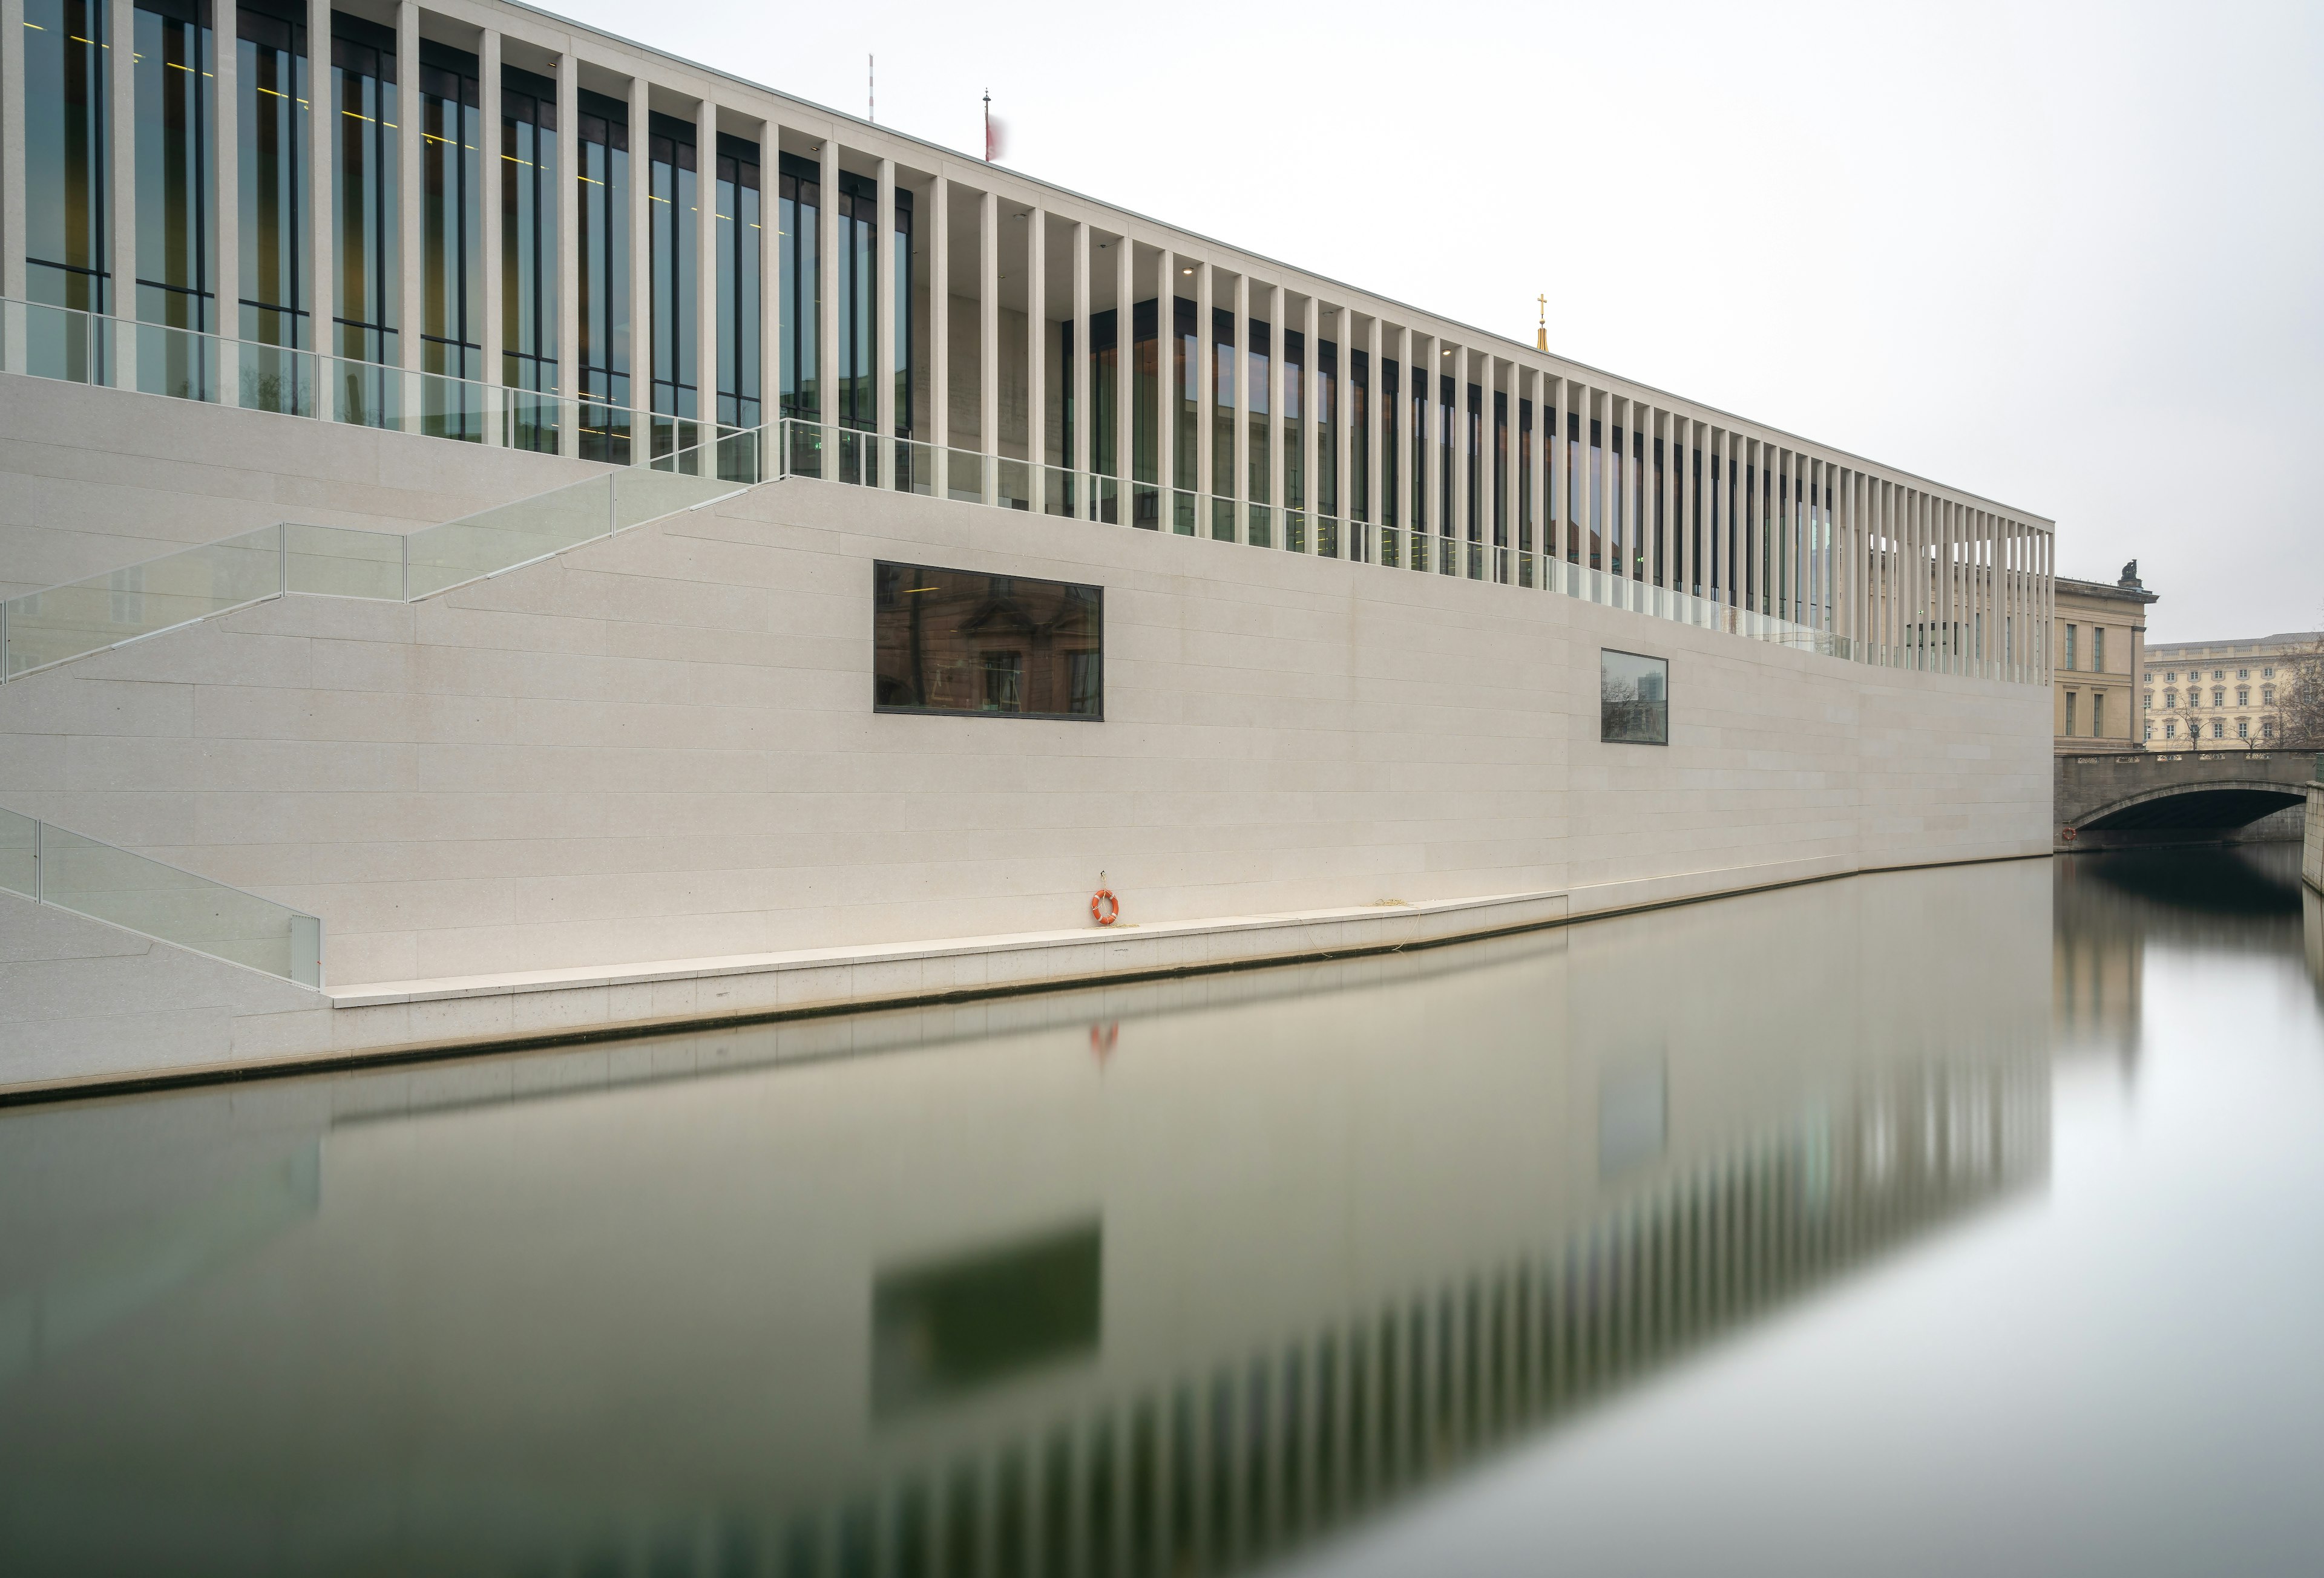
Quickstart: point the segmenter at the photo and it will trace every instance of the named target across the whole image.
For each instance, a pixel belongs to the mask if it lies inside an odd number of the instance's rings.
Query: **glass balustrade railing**
[[[0,887],[32,901],[90,918],[319,990],[323,982],[323,933],[319,918],[15,812],[0,809]]]
[[[775,440],[784,475],[819,478],[1188,537],[1206,537],[1362,564],[1545,591],[1643,615],[1868,665],[1984,677],[2030,684],[2047,683],[2038,667],[1978,655],[1964,626],[1948,651],[1937,634],[1922,644],[1877,646],[1743,606],[1574,564],[1555,555],[1352,519],[1132,481],[1126,488],[1119,478],[899,438],[881,442],[872,433],[786,417]]]
[[[0,681],[291,592],[395,601],[420,598],[529,564],[571,547],[724,499],[767,479],[773,454],[766,430],[732,431],[641,465],[604,472],[542,493],[408,534],[287,522],[181,550],[106,573],[0,601]]]
[[[609,403],[346,358],[311,349],[232,339],[221,335],[0,298],[0,371],[208,403],[629,465],[694,447],[706,439],[706,424]]]

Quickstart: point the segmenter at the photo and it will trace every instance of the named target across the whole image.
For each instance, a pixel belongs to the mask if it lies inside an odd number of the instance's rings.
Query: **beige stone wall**
[[[0,687],[0,802],[323,915],[334,986],[1079,925],[1102,868],[1135,922],[1572,887],[1578,909],[1840,870],[2044,851],[2050,788],[2042,689],[1849,665],[1545,593],[793,481],[416,605],[281,600]],[[871,560],[883,556],[1103,583],[1109,620],[1106,723],[876,716],[870,711]],[[1595,738],[1599,647],[1665,654],[1673,659],[1673,745],[1614,748]]]
[[[41,590],[283,520],[405,532],[563,484],[606,468],[580,461],[27,377],[0,376],[0,598]]]

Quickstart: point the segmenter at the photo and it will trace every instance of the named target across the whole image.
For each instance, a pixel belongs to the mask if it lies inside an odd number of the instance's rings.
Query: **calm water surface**
[[[2324,1568],[2324,924],[2287,845],[2246,850],[2107,856],[1865,877],[1396,958],[0,1114],[0,1573],[861,1574],[2312,1573]]]

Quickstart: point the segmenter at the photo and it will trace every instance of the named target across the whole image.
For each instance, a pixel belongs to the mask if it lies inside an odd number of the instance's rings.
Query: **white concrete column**
[[[891,441],[896,432],[895,368],[899,359],[894,304],[897,261],[894,253],[895,216],[894,165],[892,159],[881,158],[877,164],[875,210],[875,282],[874,420],[879,438],[876,470],[871,472],[882,486],[894,486],[895,451]]]
[[[1852,535],[1852,517],[1847,507],[1851,477],[1846,469],[1828,462],[1825,465],[1825,546],[1823,558],[1827,603],[1831,606],[1828,619],[1835,632],[1852,638],[1851,621],[1854,588],[1849,571],[1852,561],[1849,545]]]
[[[1548,555],[1550,484],[1550,374],[1538,367],[1526,367],[1525,391],[1534,404],[1534,427],[1524,436],[1526,458],[1526,500],[1534,516],[1534,585],[1540,589],[1549,585]]]
[[[1046,262],[1047,211],[1036,204],[1028,217],[1027,318],[1028,351],[1028,456],[1030,463],[1030,494],[1035,513],[1045,512],[1050,506],[1047,473],[1047,406],[1046,379],[1047,305]]]
[[[1252,347],[1250,308],[1250,281],[1247,271],[1237,274],[1233,297],[1232,387],[1235,399],[1231,440],[1232,471],[1231,479],[1234,518],[1233,541],[1248,542],[1250,521],[1250,436],[1252,405],[1250,373]]]
[[[1877,525],[1881,535],[1879,658],[1884,665],[1893,665],[1899,661],[1902,618],[1900,603],[1904,569],[1896,485],[1885,478],[1878,482],[1876,503]]]
[[[421,188],[423,118],[420,78],[420,8],[414,0],[401,0],[395,9],[397,191],[399,280],[396,322],[399,353],[394,362],[410,375],[423,367],[422,339],[425,326]],[[422,409],[420,379],[405,376],[399,424],[407,430],[418,431]]]
[[[238,32],[235,8],[219,6],[212,36],[212,330],[226,340],[240,337],[239,228]],[[239,404],[239,357],[227,353],[220,357],[218,396],[223,404]],[[12,0],[7,11],[0,15],[0,27],[8,29],[12,47],[20,30],[5,18],[21,9],[21,0]],[[0,106],[20,103],[14,89],[0,86]],[[15,115],[0,114],[12,136],[21,134]],[[22,252],[12,240],[5,243],[12,255]],[[13,178],[0,174],[0,181],[13,183]]]
[[[631,401],[635,410],[650,413],[655,406],[654,387],[658,347],[652,310],[654,288],[651,205],[650,88],[642,76],[632,78],[627,99],[630,187],[631,305]],[[632,426],[632,463],[641,463],[650,456],[654,424],[650,416]]]
[[[119,321],[133,322],[140,317],[137,292],[136,176],[134,9],[131,0],[107,0],[105,24],[109,48],[104,50],[107,117],[106,138],[108,260],[111,277],[107,312]],[[114,363],[104,381],[116,387],[136,389],[138,335],[124,329],[112,336]],[[14,103],[1,110],[12,122],[21,118],[23,108]]]
[[[1330,516],[1337,522],[1336,556],[1350,557],[1350,441],[1348,423],[1347,379],[1352,349],[1347,341],[1354,321],[1351,311],[1344,306],[1337,307],[1329,321],[1335,357],[1328,378],[1323,370],[1321,350],[1326,326],[1320,303],[1311,296],[1308,318],[1311,402],[1309,468],[1312,515],[1321,517],[1322,477],[1324,465],[1323,417],[1327,387],[1334,438],[1329,461],[1332,480]]]
[[[1932,536],[1932,513],[1931,499],[1919,489],[1911,490],[1910,521],[1914,545],[1914,582],[1913,619],[1916,628],[1907,635],[1917,655],[1916,666],[1927,667],[1932,656],[1935,611],[1935,570]]]
[[[1411,538],[1425,526],[1412,502],[1421,496],[1413,482],[1413,466],[1417,461],[1417,445],[1413,440],[1413,363],[1420,360],[1420,336],[1406,325],[1388,331],[1395,344],[1389,353],[1397,358],[1397,397],[1379,415],[1388,425],[1388,451],[1397,458],[1397,497],[1394,501],[1397,532],[1404,537],[1404,568],[1412,569]],[[1423,544],[1422,553],[1427,553],[1427,544]]]
[[[1504,521],[1502,536],[1507,569],[1496,569],[1496,574],[1509,584],[1517,583],[1515,552],[1524,512],[1519,451],[1526,438],[1521,425],[1523,397],[1523,370],[1518,362],[1503,359],[1496,362],[1496,387],[1506,377],[1507,444],[1499,461]]]
[[[781,454],[781,324],[783,307],[781,286],[782,236],[780,227],[781,134],[779,125],[770,119],[761,125],[760,230],[756,238],[760,271],[760,420],[766,433],[758,447],[761,475],[770,479],[777,472]]]
[[[1661,411],[1650,403],[1639,402],[1633,407],[1638,429],[1632,440],[1637,457],[1634,466],[1638,494],[1639,537],[1637,552],[1639,578],[1650,587],[1666,583],[1668,565],[1664,536],[1662,492],[1657,468],[1657,447],[1661,436]]]
[[[1630,576],[1633,548],[1626,513],[1628,506],[1628,465],[1624,453],[1628,442],[1628,400],[1609,389],[1603,392],[1604,414],[1600,420],[1600,514],[1602,523],[1604,565],[1609,573],[1624,580]]]
[[[1419,387],[1421,420],[1414,436],[1416,450],[1412,474],[1417,480],[1416,504],[1412,509],[1413,528],[1427,539],[1424,546],[1432,570],[1441,570],[1443,549],[1440,539],[1445,524],[1442,519],[1443,479],[1438,474],[1445,450],[1441,404],[1441,363],[1445,360],[1440,342],[1434,335],[1415,335],[1411,358]]]
[[[1116,519],[1123,527],[1136,524],[1135,408],[1136,341],[1135,336],[1136,244],[1125,229],[1113,243],[1117,352],[1115,373],[1117,389],[1114,456],[1117,497]],[[1164,348],[1157,317],[1157,353]]]
[[[503,229],[502,197],[508,174],[503,147],[501,32],[486,27],[481,37],[478,124],[478,204],[482,289],[479,332],[482,365],[478,375],[484,386],[483,433],[486,445],[503,444],[504,325],[503,273],[504,238]]]
[[[1696,525],[1702,514],[1702,493],[1704,483],[1696,468],[1696,454],[1702,445],[1702,424],[1690,417],[1679,422],[1681,484],[1679,529],[1682,544],[1683,575],[1680,589],[1692,598],[1707,595],[1708,586],[1704,570],[1704,546]]]
[[[1175,432],[1178,404],[1177,390],[1175,387],[1176,341],[1175,326],[1175,295],[1180,265],[1167,243],[1158,249],[1156,270],[1157,325],[1157,354],[1156,479],[1157,489],[1157,529],[1166,535],[1175,531],[1176,509]]]
[[[309,318],[317,361],[316,416],[327,420],[336,417],[337,380],[329,358],[336,354],[338,344],[336,329],[337,280],[334,246],[334,192],[338,124],[333,85],[332,9],[330,0],[308,0],[308,68],[309,153],[307,166]]]
[[[1301,507],[1307,524],[1303,551],[1314,554],[1321,552],[1322,543],[1322,407],[1321,304],[1312,290],[1306,295],[1303,318],[1304,356],[1300,379],[1298,443],[1300,449],[1303,486]]]
[[[700,425],[693,436],[696,443],[715,445],[720,421],[721,307],[718,262],[721,245],[717,182],[720,113],[715,100],[706,93],[699,104],[696,119],[696,225],[697,237],[696,296],[696,416]],[[715,472],[715,449],[706,459],[703,475]],[[728,223],[740,225],[739,186],[734,212]]]
[[[557,165],[554,187],[558,227],[556,265],[558,281],[556,359],[558,408],[556,419],[559,454],[572,458],[579,454],[581,366],[579,265],[580,232],[577,59],[567,51],[557,61]]]
[[[1786,463],[1789,468],[1789,503],[1786,514],[1786,539],[1791,545],[1788,593],[1794,622],[1812,628],[1816,622],[1812,614],[1812,578],[1810,498],[1812,472],[1812,459],[1803,451],[1786,451]]]
[[[1935,542],[1939,572],[1937,585],[1938,613],[1946,671],[1958,671],[1960,653],[1960,593],[1957,509],[1953,500],[1934,500]]]
[[[0,296],[14,303],[25,300],[27,289],[25,254],[27,242],[24,25],[23,0],[0,0]],[[0,339],[4,339],[7,361],[0,371],[21,372],[24,364],[24,330],[20,309],[11,307]]]
[[[818,174],[820,204],[817,240],[818,293],[817,372],[818,402],[817,421],[821,435],[822,473],[826,480],[837,480],[842,474],[839,459],[839,362],[838,215],[841,205],[839,145],[835,135],[826,133],[820,144]]]
[[[1275,548],[1287,548],[1292,542],[1286,459],[1296,438],[1292,428],[1291,390],[1283,372],[1289,362],[1292,344],[1292,298],[1280,280],[1267,288],[1267,505],[1274,514],[1274,530],[1266,541]]]
[[[1214,332],[1215,268],[1206,261],[1196,264],[1196,365],[1188,371],[1196,395],[1195,472],[1194,486],[1197,537],[1210,537],[1215,533],[1215,509],[1211,501],[1215,485],[1215,372],[1217,358]]]
[[[935,447],[936,473],[935,491],[936,498],[950,497],[949,443],[950,371],[949,180],[939,173],[928,184],[927,225],[916,227],[916,234],[925,235],[928,259],[929,394],[931,409],[928,419],[917,436],[923,436]]]
[[[1382,395],[1385,382],[1382,365],[1383,326],[1376,312],[1370,318],[1366,337],[1368,386],[1365,402],[1365,515],[1376,544],[1380,522],[1385,518],[1381,489],[1383,457]]]
[[[1072,321],[1072,363],[1065,381],[1072,398],[1071,428],[1065,438],[1070,447],[1067,469],[1072,475],[1072,504],[1077,517],[1094,519],[1094,460],[1092,412],[1094,376],[1090,334],[1093,239],[1088,223],[1084,220],[1073,223],[1071,301]]]
[[[999,341],[998,195],[989,189],[982,193],[980,203],[979,263],[979,448],[987,458],[982,463],[980,486],[985,503],[998,502],[1000,441]]]
[[[1451,537],[1456,546],[1454,573],[1465,576],[1469,573],[1469,536],[1472,508],[1482,501],[1471,497],[1481,491],[1470,459],[1469,428],[1470,425],[1469,398],[1471,350],[1464,345],[1452,346],[1452,357],[1439,357],[1439,375],[1452,378],[1450,444],[1452,491]],[[1482,512],[1476,512],[1480,540],[1482,537]]]

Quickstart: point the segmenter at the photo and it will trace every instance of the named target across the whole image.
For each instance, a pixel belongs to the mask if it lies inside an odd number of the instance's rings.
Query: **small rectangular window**
[[[2077,695],[2069,692],[2064,698],[2064,722],[2063,734],[2067,737],[2072,737],[2076,730]]]
[[[2107,669],[2106,650],[2106,630],[2104,627],[2093,626],[2092,630],[2092,667],[2095,672],[2103,672]]]
[[[2064,627],[2064,667],[2069,673],[2077,669],[2077,645],[2078,627],[2070,623]]]
[[[1613,650],[1601,650],[1601,742],[1668,745],[1668,660]]]
[[[2091,721],[2091,738],[2099,738],[2105,735],[2104,711],[2105,695],[2098,694],[2092,697]]]
[[[874,638],[874,710],[885,712],[960,712],[1052,720],[1102,720],[1102,589],[1096,586],[881,562],[875,566]]]

